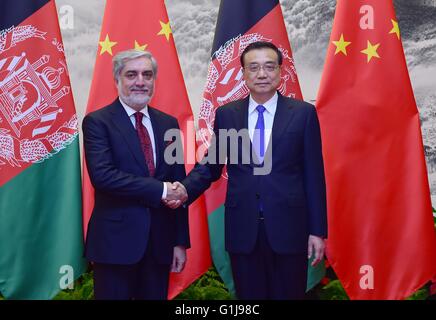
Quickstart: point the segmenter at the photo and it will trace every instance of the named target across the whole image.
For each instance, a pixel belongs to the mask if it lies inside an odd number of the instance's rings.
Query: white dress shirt
[[[278,96],[277,91],[272,98],[263,104],[261,104],[265,107],[265,111],[263,113],[264,117],[265,137],[265,151],[266,153],[271,136],[274,118],[277,107]],[[258,112],[256,108],[260,104],[256,102],[250,94],[249,100],[248,119],[248,128],[251,142],[253,142],[253,138],[254,132],[258,118]]]
[[[152,146],[153,152],[153,159],[155,167],[156,167],[156,146],[153,131],[151,120],[151,119],[148,112],[148,106],[146,105],[143,109],[138,112],[140,112],[144,115],[142,118],[142,123],[145,127],[147,130],[149,134]],[[120,102],[130,119],[132,124],[136,131],[136,119],[134,115],[137,111],[132,108],[126,104],[120,99],[119,100]],[[165,199],[167,194],[167,187],[165,183],[163,183],[163,190],[162,199]]]

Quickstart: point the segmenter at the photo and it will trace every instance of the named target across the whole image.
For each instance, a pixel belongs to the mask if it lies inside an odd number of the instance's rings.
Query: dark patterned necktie
[[[143,114],[141,112],[137,112],[135,113],[136,127],[137,133],[140,141],[142,150],[145,157],[146,162],[150,176],[154,176],[155,170],[155,168],[153,156],[153,149],[151,141],[150,136],[147,129],[142,123]]]

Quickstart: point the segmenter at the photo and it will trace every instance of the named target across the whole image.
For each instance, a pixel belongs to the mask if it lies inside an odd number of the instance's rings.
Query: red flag
[[[431,202],[418,113],[408,73],[392,0],[368,0],[364,1],[338,1],[335,18],[317,104],[322,133],[327,189],[329,228],[327,255],[331,264],[351,299],[404,299],[422,286],[436,274],[436,241],[432,218]]]
[[[150,50],[158,62],[159,72],[156,82],[156,89],[151,104],[162,111],[172,115],[178,119],[179,125],[184,134],[185,146],[185,158],[195,159],[195,136],[191,134],[193,130],[193,117],[182,74],[166,9],[163,1],[143,1],[127,0],[123,1],[107,0],[93,77],[87,109],[90,112],[110,104],[118,96],[112,74],[112,58],[117,52],[129,49]],[[207,270],[211,264],[206,212],[204,208],[204,202],[201,198],[191,205],[189,218],[191,241],[191,247],[188,251],[188,261],[184,271],[179,274],[171,274],[169,293],[169,299],[173,298]],[[85,233],[93,206],[93,191],[84,161],[84,223]],[[188,173],[191,169],[193,164],[185,166]]]

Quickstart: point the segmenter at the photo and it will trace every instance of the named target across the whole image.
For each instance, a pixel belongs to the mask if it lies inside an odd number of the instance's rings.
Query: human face
[[[250,91],[251,96],[257,103],[262,104],[269,100],[275,93],[280,84],[281,76],[281,70],[278,64],[278,55],[273,49],[267,48],[262,48],[258,49],[254,49],[247,52],[244,57],[244,63],[243,74],[245,82]]]
[[[128,61],[120,73],[117,85],[118,89],[118,93],[122,101],[132,108],[138,111],[144,108],[151,98],[154,92],[155,76],[153,73],[151,60],[144,57],[139,58]]]

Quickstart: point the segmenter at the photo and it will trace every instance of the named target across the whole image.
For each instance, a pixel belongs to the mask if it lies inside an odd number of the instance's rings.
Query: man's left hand
[[[313,235],[309,235],[308,246],[308,256],[309,260],[314,254],[314,258],[311,264],[312,266],[316,266],[323,258],[325,250],[325,243],[323,239],[317,236]]]
[[[186,248],[183,246],[175,246],[173,252],[173,261],[171,267],[171,272],[175,272],[177,273],[182,272],[184,268],[186,263]]]

